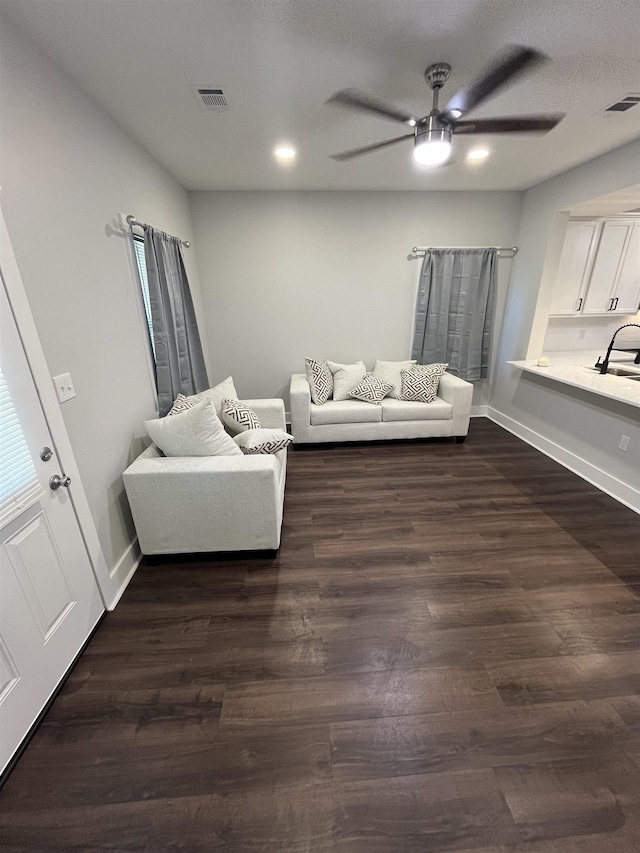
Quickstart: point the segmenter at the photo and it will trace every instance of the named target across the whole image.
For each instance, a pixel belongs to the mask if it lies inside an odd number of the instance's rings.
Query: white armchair
[[[142,552],[146,555],[203,552],[271,549],[279,548],[282,520],[286,470],[286,449],[274,454],[238,456],[190,457],[166,457],[152,444],[124,471],[123,478]],[[286,429],[284,403],[281,399],[243,401],[257,414],[262,427]]]

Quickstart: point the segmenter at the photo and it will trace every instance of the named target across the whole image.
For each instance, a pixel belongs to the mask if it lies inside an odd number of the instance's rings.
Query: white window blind
[[[39,482],[35,467],[4,376],[0,368],[0,528],[17,516],[44,491]]]
[[[134,237],[134,247],[143,299],[146,317],[149,330],[151,344],[155,361],[155,346],[153,324],[151,312],[150,298],[147,275],[144,241],[138,237]]]

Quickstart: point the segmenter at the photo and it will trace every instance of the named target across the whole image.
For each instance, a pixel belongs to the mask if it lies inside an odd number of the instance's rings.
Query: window
[[[133,235],[133,242],[143,300],[154,360],[156,356],[153,324],[151,312],[150,298],[147,275],[144,240],[141,236]]]
[[[3,373],[0,368],[0,466],[2,473],[0,480],[0,527],[18,516],[29,503],[42,491],[31,455]]]

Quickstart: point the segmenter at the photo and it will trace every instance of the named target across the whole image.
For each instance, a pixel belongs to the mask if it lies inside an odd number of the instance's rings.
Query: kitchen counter
[[[609,374],[602,375],[593,368],[599,356],[604,359],[606,348],[602,351],[591,351],[555,352],[548,355],[550,362],[548,367],[537,366],[537,359],[518,361],[509,361],[508,363],[524,371],[543,376],[549,379],[585,390],[595,394],[640,408],[640,380],[634,380]],[[634,354],[613,351],[610,358],[610,365],[624,366],[640,376],[640,365],[634,365]]]

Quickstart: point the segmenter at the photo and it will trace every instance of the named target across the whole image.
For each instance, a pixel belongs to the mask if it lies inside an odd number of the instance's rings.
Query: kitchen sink
[[[607,373],[613,375],[636,381],[640,381],[640,373],[638,370],[634,370],[624,367],[610,365],[607,369]],[[588,370],[600,373],[600,368],[592,367]]]

